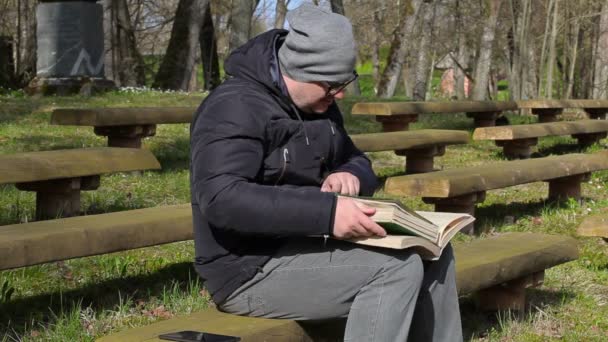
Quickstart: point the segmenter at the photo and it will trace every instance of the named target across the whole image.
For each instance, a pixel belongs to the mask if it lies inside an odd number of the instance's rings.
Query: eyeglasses
[[[356,71],[353,71],[353,78],[348,81],[342,83],[326,82],[328,86],[328,88],[325,95],[327,97],[332,96],[332,97],[336,95],[346,88],[348,85],[357,79],[359,75]]]

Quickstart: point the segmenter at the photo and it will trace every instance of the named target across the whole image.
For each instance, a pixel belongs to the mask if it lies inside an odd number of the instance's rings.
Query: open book
[[[435,259],[439,257],[443,249],[457,232],[466,227],[476,219],[472,216],[465,213],[432,212],[420,211],[413,211],[398,201],[389,199],[381,199],[358,197],[351,198],[377,210],[371,218],[387,231],[387,237],[375,237],[355,238],[348,240],[359,244],[396,249],[415,248],[422,257],[428,259]]]

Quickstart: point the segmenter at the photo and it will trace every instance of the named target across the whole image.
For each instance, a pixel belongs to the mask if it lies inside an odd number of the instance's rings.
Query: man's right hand
[[[376,211],[375,209],[361,204],[350,198],[344,197],[338,197],[336,206],[333,230],[333,236],[338,239],[345,239],[357,237],[382,236],[386,236],[386,231],[379,225],[370,218]]]

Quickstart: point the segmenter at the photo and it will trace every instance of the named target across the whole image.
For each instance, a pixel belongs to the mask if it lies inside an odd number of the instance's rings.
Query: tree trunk
[[[332,12],[335,13],[345,16],[344,8],[342,0],[332,0],[330,1]],[[360,96],[361,94],[359,80],[357,79],[348,86],[347,91],[353,95]]]
[[[246,43],[251,37],[251,24],[253,15],[259,1],[260,0],[232,0],[232,5],[230,17],[229,51],[231,51]]]
[[[137,48],[134,31],[126,0],[110,0],[111,22],[112,46],[111,46],[113,78],[116,83],[121,86],[140,86],[145,84],[145,76],[144,61]]]
[[[167,50],[155,79],[153,86],[154,88],[190,91],[189,86],[194,69],[197,63],[197,52],[203,20],[207,6],[208,0],[180,0],[176,12],[173,26]]]
[[[552,25],[551,34],[549,42],[549,53],[547,63],[547,78],[545,86],[545,95],[547,99],[552,99],[553,93],[553,77],[554,67],[556,59],[556,48],[557,28],[558,8],[559,0],[556,0],[554,4],[552,21]]]
[[[274,28],[279,29],[285,28],[284,27],[287,10],[287,7],[290,1],[291,0],[276,0],[275,20],[274,27]]]
[[[460,66],[468,65],[466,39],[464,32],[464,23],[462,10],[460,4],[460,0],[456,0],[455,7],[456,5],[455,14],[455,23],[457,31],[457,41],[458,47],[457,60],[458,64],[454,68],[454,83],[456,98],[461,100],[466,98],[465,85],[465,73]]]
[[[608,83],[608,4],[606,1],[602,4],[599,25],[599,31],[596,48],[595,57],[595,73],[593,85],[593,99],[608,99],[608,93],[607,89]]]
[[[545,16],[545,29],[543,37],[543,41],[541,49],[541,55],[539,63],[539,69],[538,90],[537,92],[539,96],[542,96],[542,88],[544,72],[544,67],[546,58],[546,48],[547,42],[549,35],[550,23],[551,11],[555,4],[555,0],[549,0],[549,4],[547,8],[547,12]]]
[[[17,1],[18,10],[16,42],[16,49],[15,53],[16,57],[15,64],[16,85],[23,88],[36,74],[36,55],[37,51],[36,30],[36,1],[32,0],[26,0],[24,1]]]
[[[12,89],[14,86],[14,68],[13,45],[12,38],[9,36],[0,36],[0,91],[2,88],[7,89]]]
[[[220,84],[220,76],[219,61],[217,49],[217,43],[212,15],[210,5],[210,1],[208,1],[206,8],[201,31],[200,38],[201,58],[203,66],[203,77],[204,81],[203,86],[203,90],[212,90]]]
[[[563,97],[567,99],[572,98],[575,73],[575,68],[577,59],[578,51],[578,47],[580,27],[580,22],[578,18],[574,18],[574,24],[573,31],[570,39],[572,43],[571,52],[569,63],[569,67],[567,79],[567,85]]]
[[[426,99],[427,87],[429,75],[430,61],[430,53],[431,37],[433,29],[433,23],[435,7],[435,3],[424,2],[420,8],[422,19],[421,28],[422,26],[421,36],[419,42],[415,73],[415,82],[413,92],[413,99],[416,101],[425,101]]]
[[[377,86],[379,81],[380,71],[380,48],[381,22],[380,18],[381,14],[379,10],[375,10],[373,16],[373,38],[371,56],[372,64],[372,69],[374,86],[375,94],[377,94],[378,88]]]
[[[479,54],[477,61],[475,70],[474,83],[472,98],[474,100],[486,100],[488,96],[489,73],[492,60],[492,53],[493,45],[497,23],[498,14],[501,6],[502,0],[487,0],[488,15],[485,21],[480,43]]]
[[[406,0],[400,12],[399,24],[394,32],[390,50],[386,65],[378,86],[378,97],[385,98],[389,98],[394,95],[404,61],[407,53],[412,45],[406,44],[408,35],[413,31],[420,6],[422,0]]]

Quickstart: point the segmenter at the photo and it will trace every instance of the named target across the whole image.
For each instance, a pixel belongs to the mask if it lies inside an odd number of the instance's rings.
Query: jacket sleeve
[[[278,237],[285,236],[304,236],[330,234],[333,229],[333,218],[336,202],[335,194],[320,192],[318,188],[310,187],[293,187],[269,186],[256,183],[256,178],[260,172],[263,164],[266,120],[262,117],[264,109],[258,104],[248,104],[245,95],[240,95],[237,100],[233,97],[227,101],[210,101],[202,106],[191,131],[191,183],[192,201],[199,205],[202,214],[214,228],[234,231],[244,234],[264,234]],[[258,108],[261,113],[251,113],[251,108]]]
[[[360,182],[360,191],[359,195],[366,196],[372,196],[377,188],[378,186],[378,180],[371,166],[371,162],[364,153],[359,150],[354,144],[350,138],[343,125],[342,115],[338,111],[338,117],[333,120],[344,137],[343,153],[340,159],[343,162],[332,171],[332,173],[341,172],[347,172],[352,174],[358,178]]]

